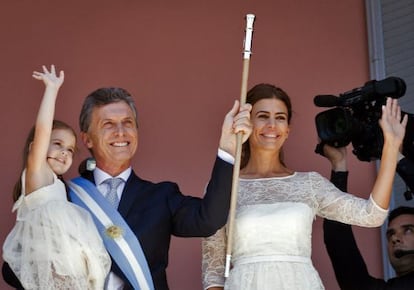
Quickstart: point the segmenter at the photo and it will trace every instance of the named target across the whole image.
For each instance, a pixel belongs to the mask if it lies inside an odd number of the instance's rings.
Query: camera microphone
[[[407,255],[412,255],[414,254],[414,250],[397,250],[394,252],[394,256],[397,258],[400,258]]]
[[[314,104],[319,107],[334,107],[339,105],[338,99],[339,98],[333,95],[318,95],[314,97]]]
[[[380,97],[388,97],[399,98],[405,94],[406,90],[406,85],[403,79],[396,77],[389,77],[379,81],[373,80],[366,82],[364,86],[359,88],[354,89],[339,95],[339,97],[332,95],[319,95],[315,96],[314,101],[314,105],[321,107],[327,107],[342,106],[344,107],[353,105],[362,101],[372,101]]]

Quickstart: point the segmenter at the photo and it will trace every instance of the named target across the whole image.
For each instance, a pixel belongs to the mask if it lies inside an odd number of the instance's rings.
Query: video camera
[[[319,107],[336,107],[317,114],[315,118],[317,133],[323,144],[328,144],[335,147],[342,147],[347,145],[352,142],[353,148],[353,152],[360,161],[370,161],[379,159],[382,153],[383,139],[382,131],[378,122],[381,117],[382,111],[382,105],[384,105],[387,97],[399,98],[405,94],[406,90],[406,84],[401,78],[393,77],[389,77],[380,81],[372,80],[365,83],[364,86],[343,93],[338,96],[330,95],[318,95],[314,97],[314,104]],[[401,112],[408,115],[408,122],[403,147],[403,154],[408,158],[414,161],[414,115],[405,112]]]

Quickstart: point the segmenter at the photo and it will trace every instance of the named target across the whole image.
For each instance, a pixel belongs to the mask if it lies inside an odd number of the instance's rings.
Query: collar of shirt
[[[125,183],[128,179],[132,171],[132,168],[130,167],[116,176],[112,176],[97,167],[96,167],[93,172],[95,183],[99,191],[103,194],[105,194],[107,190],[107,186],[103,183],[106,179],[111,178],[121,178],[124,182],[119,185],[117,189],[117,193],[120,200],[121,199],[122,193],[125,186]]]

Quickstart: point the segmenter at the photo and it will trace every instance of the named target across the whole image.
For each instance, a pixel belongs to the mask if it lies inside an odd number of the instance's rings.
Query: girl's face
[[[73,160],[73,156],[75,151],[76,145],[76,138],[70,130],[66,129],[53,129],[52,131],[51,138],[47,154],[47,161],[49,165],[52,169],[55,174],[61,175],[67,172],[71,165]]]
[[[286,105],[280,100],[272,98],[273,99],[263,99],[256,102],[253,106],[251,114],[251,118],[253,126],[253,131],[249,139],[251,149],[254,150],[259,149],[280,150],[280,149],[288,137],[289,132],[288,115],[288,111]]]

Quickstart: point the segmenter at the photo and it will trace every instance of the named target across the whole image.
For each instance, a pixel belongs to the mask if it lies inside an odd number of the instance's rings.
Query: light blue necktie
[[[104,183],[108,185],[109,189],[107,192],[105,197],[114,208],[118,208],[119,202],[120,201],[117,192],[117,190],[118,186],[124,181],[120,178],[109,178],[105,180]]]

